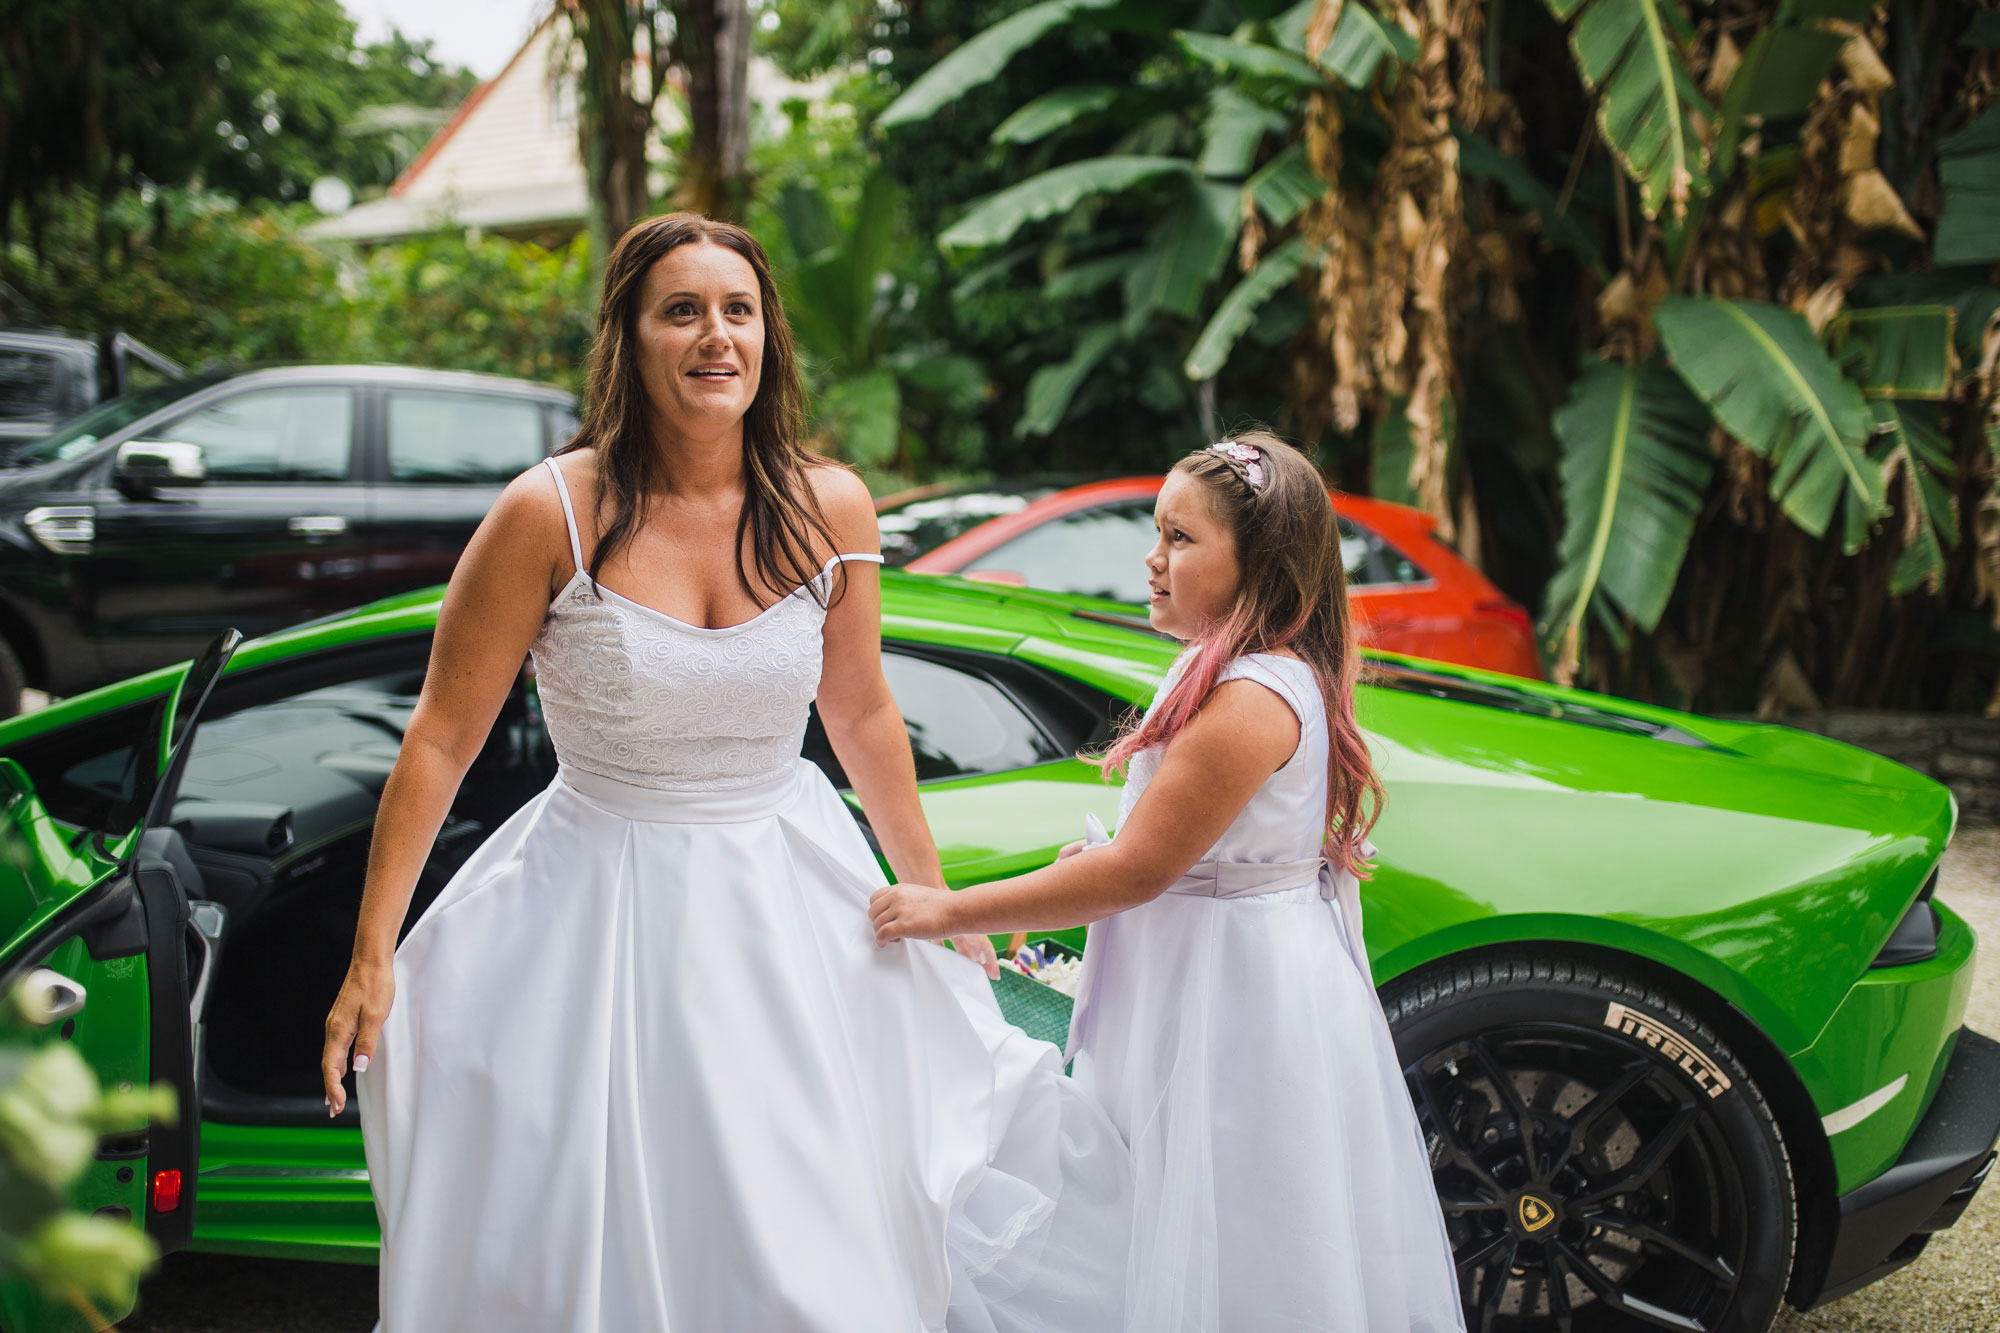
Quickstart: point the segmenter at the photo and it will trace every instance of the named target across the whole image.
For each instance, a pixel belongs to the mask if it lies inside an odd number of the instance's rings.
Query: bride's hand
[[[951,936],[949,942],[957,952],[978,964],[990,980],[998,980],[999,968],[996,953],[991,941],[987,936],[979,934],[962,934]]]
[[[329,1115],[336,1115],[346,1108],[346,1095],[342,1080],[348,1065],[349,1047],[353,1049],[353,1065],[357,1072],[365,1071],[373,1055],[380,1030],[392,1004],[395,986],[393,968],[389,961],[370,963],[353,960],[326,1022],[326,1036],[322,1058],[322,1074]]]

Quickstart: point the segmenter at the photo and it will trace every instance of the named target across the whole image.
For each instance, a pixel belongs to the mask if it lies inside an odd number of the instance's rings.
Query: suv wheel
[[[1793,1178],[1776,1122],[1748,1071],[1688,1006],[1642,981],[1584,963],[1525,954],[1439,967],[1385,987],[1384,1004],[1420,1120],[1454,1252],[1469,1329],[1478,1333],[1673,1328],[1724,1333],[1762,1333],[1773,1321],[1789,1279],[1796,1229]]]

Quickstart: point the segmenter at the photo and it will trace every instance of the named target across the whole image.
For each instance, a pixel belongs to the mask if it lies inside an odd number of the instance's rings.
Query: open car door
[[[184,883],[188,869],[165,822],[162,794],[171,792],[208,697],[242,637],[232,630],[218,637],[153,709],[153,730],[130,747],[114,827],[130,827],[122,839],[70,829],[49,816],[21,765],[0,756],[0,995],[33,968],[46,968],[68,979],[77,993],[66,1016],[40,1033],[37,1040],[71,1042],[107,1089],[169,1083],[179,1104],[176,1122],[106,1139],[68,1194],[72,1208],[102,1216],[142,1222],[164,1253],[185,1246],[192,1231],[200,1126],[195,1054],[205,982],[221,929],[218,910],[208,903],[192,914]],[[76,1308],[47,1302],[24,1283],[0,1284],[0,1328],[9,1333],[61,1333],[93,1327]],[[115,1321],[129,1312],[106,1309],[98,1312]]]

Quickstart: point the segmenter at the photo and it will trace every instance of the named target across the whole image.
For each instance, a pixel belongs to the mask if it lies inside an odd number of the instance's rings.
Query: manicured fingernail
[[[337,1114],[330,1099],[326,1099],[325,1102],[329,1118],[334,1118]]]
[[[353,1063],[354,1071],[358,1073],[366,1072],[370,1064],[370,1057],[366,1054],[356,1055]]]

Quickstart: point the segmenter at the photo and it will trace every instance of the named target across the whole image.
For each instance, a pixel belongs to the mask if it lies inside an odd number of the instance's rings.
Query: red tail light
[[[181,1201],[182,1187],[182,1175],[178,1169],[158,1171],[153,1177],[152,1188],[152,1207],[155,1212],[164,1213],[176,1211]]]

